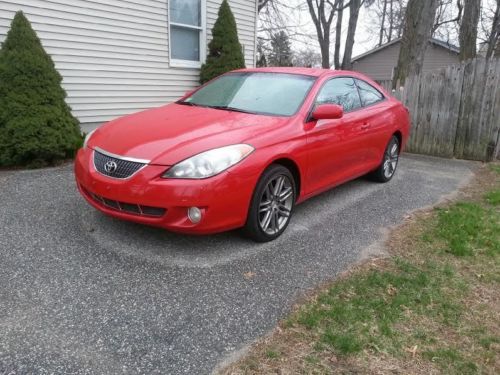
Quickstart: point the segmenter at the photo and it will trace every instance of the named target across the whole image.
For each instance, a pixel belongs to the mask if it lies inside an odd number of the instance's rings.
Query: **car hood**
[[[214,148],[241,143],[251,143],[252,138],[257,138],[271,129],[275,129],[288,120],[283,117],[266,116],[241,113],[208,108],[180,105],[176,103],[122,117],[112,121],[101,127],[92,135],[88,145],[92,148],[98,148],[117,155],[134,158],[150,160],[151,164],[164,165],[172,165],[198,153]]]

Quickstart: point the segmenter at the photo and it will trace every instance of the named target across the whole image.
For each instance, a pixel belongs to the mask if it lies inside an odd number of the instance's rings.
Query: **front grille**
[[[117,201],[102,197],[89,191],[80,185],[85,194],[95,202],[102,206],[118,211],[130,214],[143,216],[156,217],[161,217],[165,215],[166,209],[163,208],[147,206]]]
[[[96,170],[100,173],[106,176],[119,179],[124,179],[129,178],[138,171],[146,165],[146,163],[142,163],[115,157],[105,154],[94,149],[94,165]]]

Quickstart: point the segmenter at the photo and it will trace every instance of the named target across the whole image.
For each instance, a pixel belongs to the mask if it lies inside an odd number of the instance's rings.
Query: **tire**
[[[243,232],[245,236],[257,242],[266,242],[274,240],[282,234],[286,229],[291,219],[296,199],[296,188],[295,181],[292,174],[285,166],[274,164],[265,170],[256,186],[249,209],[245,226]]]
[[[399,140],[396,136],[392,136],[384,152],[382,161],[380,165],[376,170],[371,173],[370,177],[375,181],[384,183],[390,181],[394,175],[396,171],[399,159],[399,155],[401,147]]]

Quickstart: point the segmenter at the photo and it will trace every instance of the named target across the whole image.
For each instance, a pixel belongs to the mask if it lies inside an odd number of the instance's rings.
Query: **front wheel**
[[[281,235],[287,227],[290,221],[296,198],[296,188],[294,179],[290,171],[285,167],[281,165],[273,164],[262,175],[256,187],[249,210],[246,224],[244,228],[244,233],[250,238],[258,242],[267,242],[273,240]]]
[[[384,153],[383,159],[380,165],[371,175],[374,180],[380,182],[387,182],[391,180],[395,173],[399,160],[400,144],[399,140],[396,136],[392,136],[388,144]]]

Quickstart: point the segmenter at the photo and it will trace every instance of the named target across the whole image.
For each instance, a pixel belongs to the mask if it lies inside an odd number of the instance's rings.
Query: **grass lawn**
[[[246,356],[220,372],[226,374],[328,374],[332,373],[381,374],[500,374],[500,164],[494,164],[481,168],[473,183],[462,191],[456,199],[433,209],[414,214],[392,233],[387,243],[388,257],[371,260],[350,271],[302,304],[270,335],[252,347]]]

